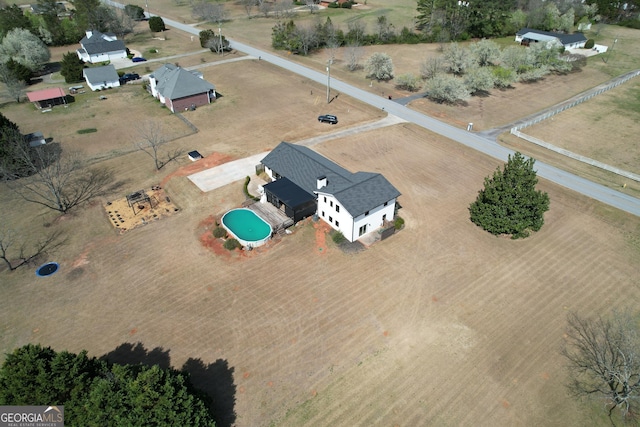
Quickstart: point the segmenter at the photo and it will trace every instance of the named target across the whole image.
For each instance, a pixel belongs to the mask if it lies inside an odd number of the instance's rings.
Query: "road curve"
[[[401,105],[393,101],[365,91],[345,83],[337,79],[331,78],[331,90],[350,96],[370,105],[384,110],[402,119],[407,121],[505,162],[513,151],[484,136],[466,131],[452,126]],[[640,200],[620,192],[580,177],[542,162],[536,161],[537,171],[538,176],[579,193],[637,216],[640,216]],[[327,75],[272,54],[239,42],[228,39],[232,48],[303,76],[320,84],[327,84]],[[191,26],[163,17],[165,24],[190,34],[199,35],[199,30]],[[105,0],[105,3],[120,8],[124,8],[123,4]]]

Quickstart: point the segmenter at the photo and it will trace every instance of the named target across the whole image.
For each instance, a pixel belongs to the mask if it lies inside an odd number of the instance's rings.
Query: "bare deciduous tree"
[[[10,162],[5,159],[0,166],[0,174],[5,180],[10,188],[26,201],[38,204],[59,212],[65,213],[74,207],[88,201],[93,198],[108,194],[117,188],[121,183],[114,183],[113,171],[103,167],[88,167],[78,152],[62,154],[56,144],[49,144],[32,148],[26,144],[23,136],[16,130],[13,136],[6,140],[13,144],[11,152],[14,157]]]
[[[360,63],[361,58],[364,54],[364,48],[360,44],[356,42],[351,42],[345,50],[345,61],[347,65],[347,69],[350,71],[354,71],[362,67]]]
[[[444,58],[441,56],[427,57],[421,64],[421,77],[426,80],[431,79],[440,74],[444,72],[445,68]]]
[[[274,7],[275,17],[278,19],[289,18],[294,15],[294,5],[292,0],[281,0],[276,2]]]
[[[226,19],[227,15],[223,4],[215,3],[210,3],[203,1],[193,4],[192,9],[192,15],[193,17],[204,21],[218,23],[222,22]]]
[[[258,5],[258,9],[262,15],[266,18],[267,18],[272,11],[273,7],[272,3],[266,0],[257,0]]]
[[[62,238],[62,232],[58,230],[45,235],[41,239],[34,243],[29,245],[21,234],[15,230],[4,228],[0,228],[0,258],[11,271],[30,263],[46,253],[51,253],[65,243],[66,239]]]
[[[257,0],[240,0],[240,2],[245,10],[247,14],[248,18],[251,18],[251,11],[257,4]]]
[[[142,125],[139,130],[139,135],[143,140],[135,144],[135,147],[147,154],[154,160],[156,170],[159,170],[168,163],[178,158],[183,154],[183,150],[177,149],[168,152],[165,157],[161,157],[159,150],[162,145],[166,144],[167,141],[163,130],[161,126],[158,122],[150,121]]]
[[[609,419],[615,409],[620,408],[623,416],[629,415],[640,396],[640,342],[637,321],[627,312],[615,313],[609,318],[598,317],[585,318],[573,313],[568,316],[568,330],[566,336],[566,344],[562,352],[569,362],[568,366],[571,380],[569,388],[575,396],[594,396],[606,399],[609,409]]]

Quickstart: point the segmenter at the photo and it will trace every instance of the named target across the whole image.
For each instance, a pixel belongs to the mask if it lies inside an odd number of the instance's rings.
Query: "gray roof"
[[[99,54],[122,51],[126,49],[124,42],[121,40],[110,41],[105,39],[105,34],[95,30],[91,32],[91,37],[84,36],[80,43],[83,49],[90,55]],[[107,36],[114,36],[107,32]]]
[[[87,78],[88,82],[93,83],[111,82],[119,80],[119,76],[114,66],[112,64],[104,66],[89,68],[85,68],[83,71],[83,75]]]
[[[172,100],[178,99],[203,93],[207,93],[211,90],[215,90],[215,86],[207,81],[201,78],[202,74],[198,72],[192,72],[171,64],[165,64],[150,76],[156,79],[156,90],[166,98]]]
[[[532,29],[527,28],[523,28],[515,34],[521,36],[525,38],[530,38],[533,40],[539,39],[541,41],[546,41],[550,38],[557,38],[564,45],[579,42],[585,41],[587,40],[586,36],[582,33],[565,34]],[[539,35],[543,37],[536,38],[535,35]]]
[[[352,217],[356,217],[399,196],[400,192],[379,173],[362,172],[352,173],[312,150],[306,147],[284,142],[275,147],[262,161],[263,164],[281,176],[285,177],[309,193],[319,192],[333,195]],[[317,188],[317,179],[321,177],[327,177],[327,185],[319,190]]]

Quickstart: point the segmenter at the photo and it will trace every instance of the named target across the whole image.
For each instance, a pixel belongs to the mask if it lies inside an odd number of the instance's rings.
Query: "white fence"
[[[635,174],[621,169],[575,153],[565,149],[561,148],[529,135],[520,132],[521,129],[534,125],[577,105],[605,92],[626,82],[632,78],[640,75],[640,69],[624,76],[617,80],[586,94],[578,99],[568,103],[564,104],[553,110],[540,115],[530,120],[512,127],[510,133],[522,139],[563,155],[590,165],[609,171],[636,181],[640,182],[640,175]]]

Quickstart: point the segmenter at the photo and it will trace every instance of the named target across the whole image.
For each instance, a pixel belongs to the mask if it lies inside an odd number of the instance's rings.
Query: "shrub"
[[[588,39],[585,44],[584,47],[586,49],[592,49],[594,47],[595,43],[596,42],[592,39]]]
[[[242,246],[235,238],[231,238],[226,240],[224,244],[224,248],[230,251],[243,247]]]
[[[351,9],[353,4],[352,2],[345,2],[340,5],[341,8]]]
[[[223,238],[227,236],[227,232],[224,228],[217,226],[212,232],[213,236],[217,238]]]
[[[333,231],[332,234],[332,241],[336,244],[340,244],[346,241],[346,239],[341,231]]]
[[[396,216],[394,223],[394,228],[397,230],[399,230],[403,228],[405,223],[404,219],[399,216]]]
[[[76,132],[79,134],[85,134],[98,132],[96,128],[84,128],[86,129],[81,129]]]
[[[420,78],[411,73],[408,73],[400,75],[396,78],[396,88],[410,91],[415,92],[419,90],[421,86],[421,82]]]
[[[338,8],[340,7],[338,3],[336,2],[332,3],[329,3],[328,8]]]
[[[249,193],[248,189],[248,185],[250,182],[250,178],[248,175],[245,179],[245,181],[243,189],[244,192],[246,197],[255,201],[259,201],[260,199],[259,197],[253,196]]]

